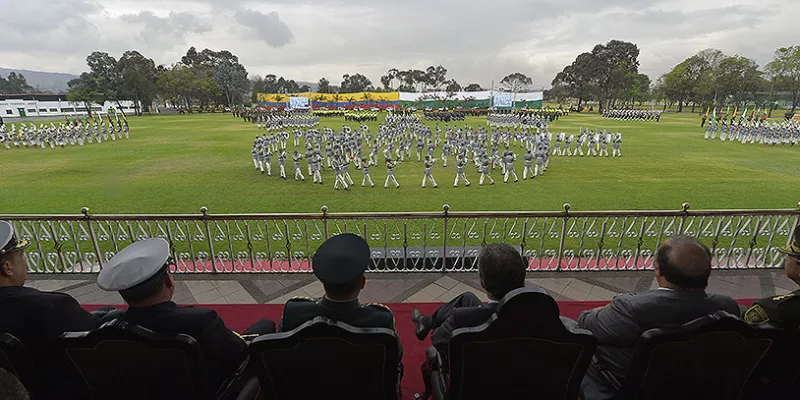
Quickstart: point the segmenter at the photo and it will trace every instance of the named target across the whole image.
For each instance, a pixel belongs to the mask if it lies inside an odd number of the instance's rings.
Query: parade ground
[[[659,122],[603,120],[598,114],[571,114],[552,123],[549,130],[555,135],[562,131],[577,135],[580,127],[622,132],[621,158],[551,156],[549,169],[543,176],[522,181],[522,147],[510,146],[517,155],[519,182],[503,184],[499,167],[493,174],[497,184],[478,186],[478,172],[471,166],[465,170],[473,185],[454,189],[455,160],[445,168],[439,160],[432,170],[440,188],[420,188],[424,169],[414,154],[394,170],[401,188],[383,189],[387,169],[380,163],[370,170],[376,187],[360,187],[362,173],[352,165],[349,172],[357,183],[350,192],[333,190],[333,173],[327,168],[323,173],[324,185],[293,180],[292,143],[289,139],[286,182],[277,177],[277,157],[273,157],[273,177],[254,170],[251,152],[254,137],[265,131],[228,114],[207,114],[130,117],[130,139],[52,149],[1,149],[3,185],[0,207],[4,214],[77,213],[86,206],[94,213],[198,213],[201,206],[206,206],[210,213],[245,213],[318,212],[323,204],[332,212],[407,211],[441,211],[444,203],[453,211],[530,210],[559,211],[564,203],[570,203],[573,210],[675,210],[688,201],[693,209],[757,209],[796,208],[800,195],[800,148],[704,140],[698,114],[665,113]],[[358,130],[359,122],[345,122],[342,117],[322,117],[318,130],[326,126],[339,130],[344,123]],[[456,125],[486,126],[485,117],[470,117]],[[383,117],[380,113],[378,122],[366,123],[374,134]],[[371,150],[364,144],[365,156]]]

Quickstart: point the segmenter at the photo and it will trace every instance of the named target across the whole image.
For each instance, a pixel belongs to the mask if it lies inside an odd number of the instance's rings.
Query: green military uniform
[[[345,302],[334,301],[324,297],[317,299],[306,297],[296,297],[287,301],[279,327],[280,331],[289,331],[319,316],[330,318],[357,327],[375,327],[395,330],[395,322],[393,313],[387,306],[380,304],[362,304],[356,299]]]
[[[764,298],[758,300],[748,309],[743,313],[743,319],[750,323],[768,323],[772,325],[783,329],[792,330],[797,329],[800,325],[800,288],[788,294]],[[794,262],[800,262],[800,224],[795,229],[792,243],[785,247],[777,249],[782,253],[786,254],[786,256],[795,258]]]
[[[306,297],[296,297],[289,300],[285,305],[282,318],[279,324],[279,330],[283,332],[291,330],[319,316],[327,317],[357,327],[370,327],[395,329],[394,315],[387,306],[379,304],[361,304],[357,298],[345,301],[331,300],[327,296],[317,299]],[[348,233],[333,236],[327,240],[318,248],[313,257],[313,272],[320,281],[327,284],[345,284],[361,278],[371,261],[369,246],[365,240],[359,236]]]

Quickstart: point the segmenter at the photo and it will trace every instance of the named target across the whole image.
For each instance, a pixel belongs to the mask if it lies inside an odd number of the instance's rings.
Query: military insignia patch
[[[766,323],[769,321],[769,317],[764,309],[760,305],[756,304],[751,307],[744,312],[743,318],[746,322],[751,323]]]

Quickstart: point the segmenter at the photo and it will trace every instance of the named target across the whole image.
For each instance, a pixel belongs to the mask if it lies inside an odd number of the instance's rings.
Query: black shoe
[[[417,338],[421,341],[425,339],[428,335],[431,329],[430,325],[425,323],[427,317],[421,314],[420,310],[414,309],[412,312],[412,320],[415,325],[415,334]]]

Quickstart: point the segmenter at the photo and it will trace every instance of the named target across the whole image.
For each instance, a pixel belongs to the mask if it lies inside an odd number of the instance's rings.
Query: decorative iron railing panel
[[[788,244],[794,226],[800,223],[800,209],[690,211],[688,203],[679,211],[633,211],[575,212],[566,204],[563,212],[451,212],[446,204],[441,212],[405,213],[329,213],[325,206],[320,214],[245,214],[219,215],[209,214],[204,206],[197,215],[92,215],[85,207],[78,215],[0,215],[0,219],[11,221],[19,235],[33,243],[26,251],[31,273],[73,272],[78,273],[96,273],[120,249],[138,240],[159,237],[168,241],[176,263],[173,269],[175,273],[311,273],[313,253],[326,238],[343,233],[357,233],[369,242],[372,255],[371,272],[432,272],[476,270],[479,248],[486,243],[505,242],[518,247],[527,259],[530,271],[607,271],[652,269],[659,244],[671,236],[681,234],[698,238],[712,248],[714,269],[778,268],[783,259],[777,248]]]

